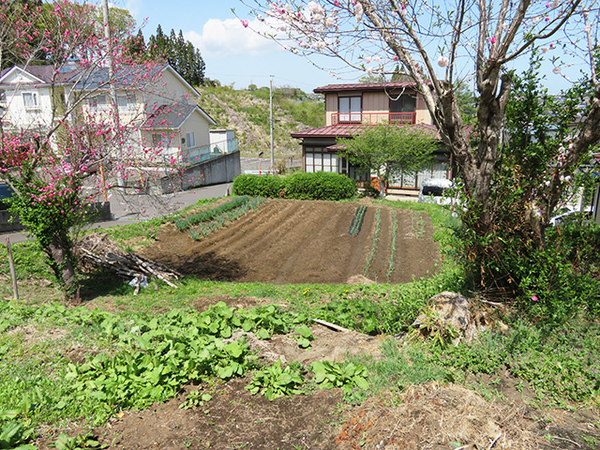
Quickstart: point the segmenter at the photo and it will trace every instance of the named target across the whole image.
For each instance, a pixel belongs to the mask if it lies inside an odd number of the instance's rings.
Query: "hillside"
[[[228,86],[203,86],[197,88],[201,95],[200,105],[217,123],[218,128],[234,129],[239,142],[242,157],[255,157],[262,150],[267,156],[270,150],[269,107],[269,88],[250,85],[248,89],[238,90]],[[273,89],[274,145],[276,159],[286,159],[293,158],[297,160],[301,157],[301,149],[298,141],[290,136],[291,132],[324,125],[324,104],[322,99],[304,92],[297,88],[279,87]]]

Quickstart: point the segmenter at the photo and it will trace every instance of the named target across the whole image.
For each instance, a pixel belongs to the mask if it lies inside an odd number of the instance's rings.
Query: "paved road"
[[[142,221],[176,212],[202,199],[221,197],[229,194],[232,183],[226,183],[212,186],[198,188],[157,197],[145,195],[124,195],[119,192],[112,193],[108,199],[110,203],[113,220],[95,223],[90,226],[91,229],[96,229],[128,224]],[[13,244],[28,240],[26,233],[18,232],[0,233],[0,243],[5,244],[7,236]]]

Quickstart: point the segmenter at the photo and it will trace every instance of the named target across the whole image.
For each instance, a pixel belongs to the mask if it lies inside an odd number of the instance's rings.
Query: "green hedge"
[[[297,173],[286,177],[250,175],[240,175],[234,179],[232,191],[234,195],[262,196],[273,198],[285,198],[315,200],[338,200],[351,198],[357,195],[357,189],[356,182],[347,176],[335,173],[318,172],[316,173]]]
[[[266,197],[273,198],[280,197],[280,193],[284,188],[284,179],[276,176],[268,175],[263,176],[244,174],[237,176],[234,180],[232,190],[232,195],[245,195],[253,197]]]

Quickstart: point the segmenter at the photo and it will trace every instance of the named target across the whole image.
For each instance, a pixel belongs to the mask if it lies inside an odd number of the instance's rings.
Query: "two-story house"
[[[432,135],[438,136],[424,101],[412,82],[389,82],[385,83],[341,84],[324,86],[315,89],[314,93],[325,94],[325,126],[292,133],[293,137],[301,140],[304,172],[321,171],[343,173],[361,182],[370,181],[370,174],[363,173],[360,169],[349,164],[346,158],[338,156],[337,138],[352,138],[362,127],[382,122],[407,126],[419,126],[431,131]],[[427,178],[448,178],[450,174],[449,154],[440,148],[434,155],[434,161],[430,168],[416,174],[392,180],[390,187],[416,194],[423,180]]]
[[[200,94],[179,75],[168,63],[154,69],[152,73],[135,73],[136,69],[123,68],[117,69],[112,85],[116,95],[116,103],[120,125],[129,127],[132,131],[128,138],[127,147],[134,155],[144,155],[149,148],[160,149],[164,158],[180,162],[190,161],[190,155],[200,155],[204,152],[210,153],[209,129],[217,123],[196,104]],[[11,129],[19,131],[46,131],[64,117],[65,112],[74,105],[81,106],[87,116],[96,116],[94,120],[98,123],[109,120],[112,109],[108,68],[84,69],[75,61],[66,65],[57,74],[53,66],[45,65],[16,66],[0,72],[0,116],[5,130]]]

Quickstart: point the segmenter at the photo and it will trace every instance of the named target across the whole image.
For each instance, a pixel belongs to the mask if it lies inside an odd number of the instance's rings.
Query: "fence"
[[[231,153],[239,150],[238,142],[236,138],[212,143],[208,145],[187,150],[182,150],[181,154],[182,164],[184,167],[193,165],[213,159],[221,156],[224,154]]]

